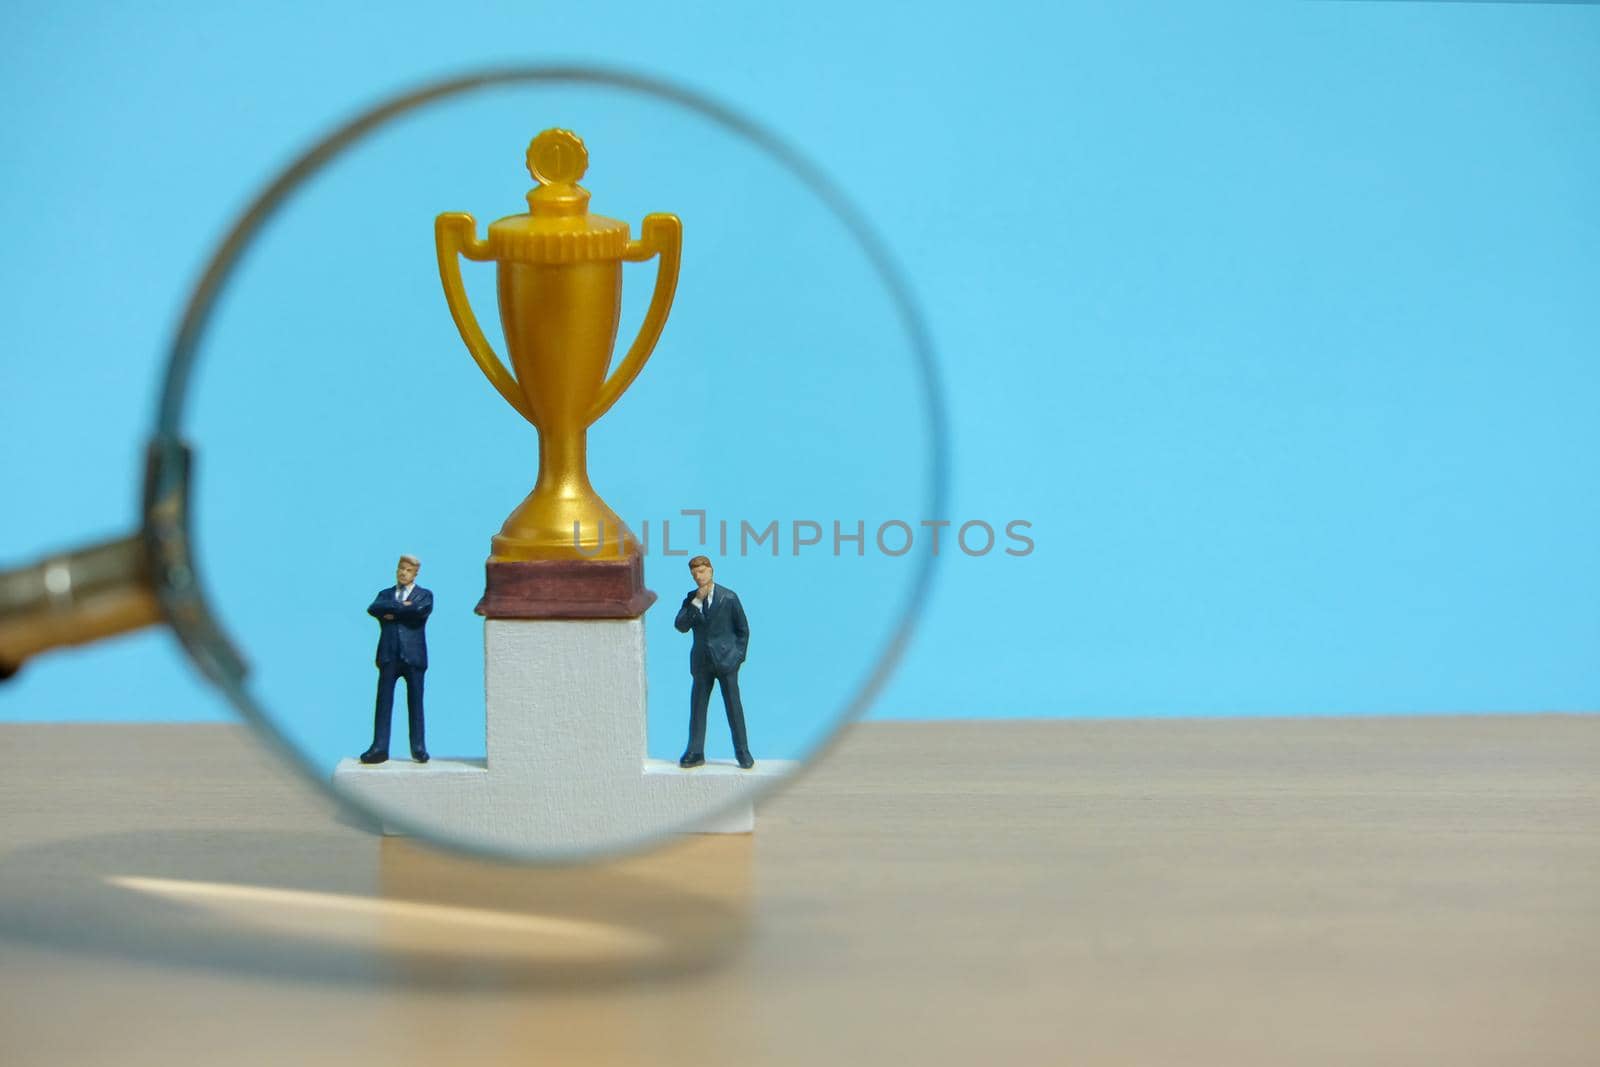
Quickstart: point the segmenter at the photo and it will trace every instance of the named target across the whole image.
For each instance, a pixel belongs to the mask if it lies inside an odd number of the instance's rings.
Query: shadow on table
[[[711,970],[736,953],[747,935],[752,839],[746,835],[706,835],[641,857],[571,869],[529,869],[436,853],[399,839],[269,832],[161,831],[107,834],[26,847],[0,857],[0,938],[44,947],[291,980],[469,990],[514,986],[547,986],[570,990],[676,979]]]

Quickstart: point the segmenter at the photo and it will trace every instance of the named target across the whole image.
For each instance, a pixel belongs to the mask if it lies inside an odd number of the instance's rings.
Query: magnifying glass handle
[[[28,566],[0,572],[0,680],[12,676],[29,657],[52,648],[82,644],[164,621],[149,571],[147,550],[142,535],[137,534],[45,558]]]

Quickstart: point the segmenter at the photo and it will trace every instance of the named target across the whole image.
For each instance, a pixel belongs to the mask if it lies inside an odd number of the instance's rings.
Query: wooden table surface
[[[699,837],[645,856],[577,870],[517,869],[447,857],[346,824],[266,757],[241,729],[216,725],[0,725],[0,1064],[40,1064],[1098,1064],[1583,1065],[1600,1063],[1600,724],[1595,715],[1389,719],[884,723],[857,727],[819,768],[763,807],[754,837]]]

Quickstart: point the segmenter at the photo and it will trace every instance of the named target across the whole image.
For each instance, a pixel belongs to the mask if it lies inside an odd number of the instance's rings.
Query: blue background
[[[1600,9],[1582,4],[9,4],[0,13],[0,554],[9,562],[120,531],[129,523],[163,353],[190,284],[229,221],[273,170],[349,114],[429,76],[510,61],[592,62],[633,68],[687,84],[764,121],[822,164],[876,223],[917,289],[941,354],[953,430],[953,498],[948,519],[1029,520],[1037,549],[1026,557],[942,553],[939,581],[906,661],[873,712],[884,717],[1258,715],[1594,709],[1600,703]],[[683,506],[801,517],[912,515],[927,474],[904,342],[889,329],[881,297],[819,214],[809,306],[882,358],[875,371],[835,352],[824,375],[795,374],[806,353],[830,348],[801,328],[784,358],[736,361],[711,329],[699,376],[674,323],[596,458],[614,481],[704,396],[751,406],[750,468],[650,497],[601,487],[629,521]],[[914,564],[909,558],[721,570],[770,639],[746,685],[796,697],[773,744],[802,750],[825,732],[826,715],[806,718],[809,700],[831,707],[870,667]],[[325,575],[283,527],[236,544],[222,582],[325,599],[303,607],[313,626],[327,627],[327,676],[298,672],[334,705],[365,708],[371,624],[360,613],[410,529],[370,531],[355,496],[341,513],[336,493],[318,524],[343,546]],[[4,719],[220,718],[226,711],[159,632],[40,659],[0,695]],[[380,368],[315,418],[334,435],[351,398],[382,392],[386,372],[514,450],[525,433],[466,362],[440,301],[417,343],[445,353],[438,380]],[[456,496],[425,558],[424,584],[474,600],[482,543],[532,479],[495,472],[492,487],[433,485]],[[348,172],[375,219],[420,188],[421,270],[431,271],[427,220],[437,210],[473,210],[481,222],[520,209],[515,144],[505,185],[468,190],[445,170],[388,190],[381,153]],[[217,328],[293,339],[291,266],[318,216],[285,217]],[[195,415],[233,463],[265,465],[262,426],[218,428],[239,398],[271,384],[209,364]],[[818,211],[759,167],[720,183],[731,217]],[[616,181],[601,211],[677,210],[666,188]],[[680,646],[651,631],[652,686],[684,684]],[[319,471],[321,490],[361,482],[381,500],[400,490],[369,467]],[[226,554],[231,506],[201,513],[206,550]],[[682,561],[651,562],[651,581],[671,610]],[[817,413],[816,425],[763,439],[767,414]],[[651,747],[668,755],[682,733],[679,693]],[[364,710],[318,709],[350,737],[366,730]],[[444,639],[473,680],[476,630]],[[835,687],[809,695],[801,681],[842,660]],[[427,472],[447,470],[446,433],[428,449]],[[899,442],[854,466],[852,443]],[[337,261],[297,294],[339,286]],[[339,305],[324,299],[316,321],[337,332]],[[827,613],[852,602],[860,619],[837,626]],[[750,263],[706,260],[706,278]]]

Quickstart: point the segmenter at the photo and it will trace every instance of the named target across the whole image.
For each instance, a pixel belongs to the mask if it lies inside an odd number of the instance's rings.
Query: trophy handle
[[[681,222],[676,215],[656,213],[645,216],[641,226],[641,240],[628,242],[622,258],[627,261],[639,262],[660,254],[656,285],[639,333],[623,360],[605,383],[587,414],[585,425],[591,425],[609,410],[637,376],[656,345],[671,307],[679,271],[681,248]]]
[[[468,213],[444,213],[437,216],[435,230],[439,271],[447,301],[458,330],[470,353],[480,369],[503,398],[530,423],[535,420],[514,378],[488,343],[474,314],[463,285],[458,256],[481,262],[492,259],[486,243],[475,237],[475,219]]]

